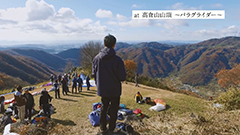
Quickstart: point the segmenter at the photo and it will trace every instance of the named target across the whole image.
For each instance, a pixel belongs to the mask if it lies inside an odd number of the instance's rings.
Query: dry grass
[[[150,118],[145,118],[140,121],[130,121],[130,123],[134,128],[134,130],[140,134],[157,134],[155,135],[162,134],[239,134],[239,129],[240,121],[235,119],[239,117],[239,112],[235,111],[229,112],[223,112],[212,109],[211,102],[206,101],[202,99],[190,96],[183,94],[175,93],[170,91],[158,89],[146,86],[134,87],[134,83],[130,83],[126,84],[123,84],[123,90],[121,98],[121,103],[125,104],[127,108],[131,109],[135,109],[137,108],[141,109],[144,114]],[[52,104],[57,108],[56,113],[52,115],[52,121],[53,123],[51,128],[47,133],[51,135],[61,134],[68,135],[66,134],[77,135],[91,135],[95,134],[99,131],[99,127],[93,127],[90,123],[88,119],[88,115],[92,110],[92,104],[96,102],[100,102],[100,98],[96,94],[96,87],[91,87],[91,91],[87,91],[85,87],[82,93],[72,94],[71,93],[67,96],[60,95],[62,99],[53,99]],[[167,104],[167,110],[160,112],[153,112],[148,110],[152,105],[144,104],[135,104],[133,96],[139,91],[144,97],[148,96],[153,99],[158,98],[163,99]],[[36,107],[37,111],[38,109],[39,96],[35,96],[35,101]],[[192,112],[196,116],[195,118],[189,117]],[[54,92],[50,92],[50,96],[54,97]]]

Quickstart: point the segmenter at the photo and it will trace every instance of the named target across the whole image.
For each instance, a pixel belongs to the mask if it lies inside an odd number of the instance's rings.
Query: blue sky
[[[197,1],[187,0],[176,1],[176,0],[98,0],[18,0],[0,0],[0,43],[9,42],[21,42],[28,43],[37,42],[37,43],[78,41],[97,40],[102,40],[104,36],[110,33],[116,36],[118,41],[149,41],[180,40],[184,41],[195,40],[199,41],[214,38],[220,38],[226,36],[239,36],[240,26],[240,1],[236,0],[232,1],[220,0]],[[225,10],[225,19],[182,20],[135,20],[131,18],[132,14],[132,10]]]

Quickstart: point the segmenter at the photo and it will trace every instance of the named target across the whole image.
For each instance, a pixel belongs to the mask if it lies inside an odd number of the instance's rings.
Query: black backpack
[[[119,122],[117,122],[116,124],[116,128],[117,127],[123,131],[129,133],[133,133],[134,131],[133,127],[130,125],[125,123]]]

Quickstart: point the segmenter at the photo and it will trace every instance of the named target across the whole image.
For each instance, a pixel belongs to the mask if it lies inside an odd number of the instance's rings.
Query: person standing
[[[26,99],[25,114],[26,117],[28,117],[28,120],[31,121],[32,114],[32,110],[34,106],[34,99],[32,94],[30,92],[29,94],[29,89],[25,89],[25,93],[23,95]]]
[[[25,105],[27,100],[26,99],[22,94],[22,88],[23,87],[19,86],[18,85],[17,90],[14,95],[15,101],[17,105],[18,111],[18,115],[21,123],[24,123],[25,113]]]
[[[87,90],[91,90],[89,89],[90,87],[90,79],[89,75],[87,75],[86,80]]]
[[[138,73],[136,73],[135,78],[135,87],[139,87],[138,82]]]
[[[101,97],[102,107],[101,105],[100,120],[100,125],[101,133],[112,132],[113,132],[116,126],[117,114],[119,106],[120,100],[120,98],[122,91],[121,81],[124,81],[126,78],[126,73],[123,61],[120,57],[116,55],[116,53],[114,49],[116,43],[116,39],[113,35],[109,35],[104,38],[104,46],[105,46],[94,59],[93,61],[92,68],[92,76],[94,77],[97,87],[97,95]],[[109,111],[110,110],[111,110],[109,116],[110,114],[109,128],[106,127],[107,122],[106,120],[107,110],[110,105]]]
[[[74,75],[72,82],[72,94],[74,91],[75,88],[75,93],[77,93],[77,79]]]
[[[50,110],[50,106],[49,102],[51,102],[52,98],[48,93],[46,90],[46,88],[43,88],[41,92],[41,94],[39,102],[39,107],[43,109],[44,113],[44,115],[50,118],[51,118]]]
[[[78,91],[81,92],[82,92],[82,87],[83,81],[81,77],[80,76],[79,74],[78,76],[78,80],[77,78],[78,86]]]
[[[60,85],[56,79],[55,82],[53,85],[55,93],[55,97],[57,100],[57,97],[60,98],[60,94],[59,85]]]
[[[62,80],[61,79],[62,89],[62,93],[63,95],[67,94],[65,95],[69,95],[67,93],[68,86],[68,82],[66,74],[64,74],[64,76]],[[64,93],[65,93],[66,94],[64,94]]]
[[[5,112],[5,108],[4,104],[5,98],[4,96],[0,96],[0,113],[4,113]]]

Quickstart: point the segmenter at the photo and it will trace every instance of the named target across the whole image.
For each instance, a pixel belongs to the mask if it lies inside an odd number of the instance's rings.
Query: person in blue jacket
[[[111,35],[107,35],[104,39],[104,46],[105,46],[93,60],[92,69],[92,76],[94,77],[97,88],[97,95],[101,97],[102,107],[101,105],[100,122],[100,128],[102,133],[111,132],[113,132],[116,126],[117,114],[120,101],[120,98],[122,91],[121,81],[124,81],[126,78],[126,73],[123,61],[120,57],[116,55],[116,53],[114,49],[116,43],[116,39],[115,37]],[[109,111],[110,109],[111,111],[109,112],[110,118],[108,129],[106,128],[107,123],[106,118],[107,110],[110,105]]]

